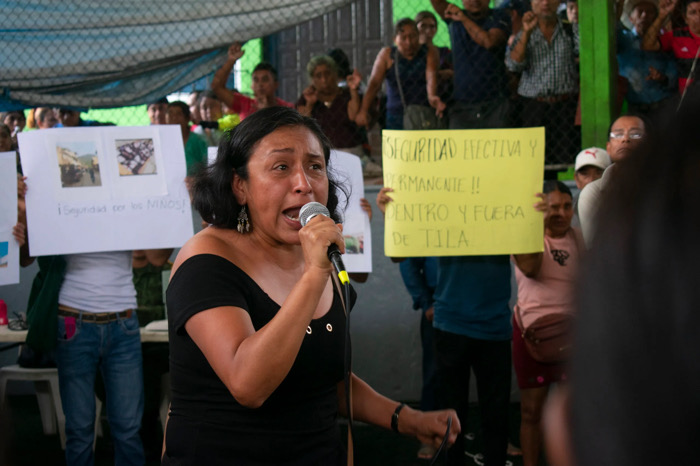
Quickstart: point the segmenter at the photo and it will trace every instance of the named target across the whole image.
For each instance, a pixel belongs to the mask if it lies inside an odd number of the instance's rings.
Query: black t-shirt
[[[172,401],[167,433],[166,457],[163,464],[227,464],[246,465],[269,464],[304,464],[339,455],[342,463],[342,448],[336,420],[338,402],[336,386],[343,378],[345,318],[341,300],[334,286],[334,296],[330,311],[320,318],[312,320],[295,361],[288,375],[261,407],[252,410],[239,404],[213,370],[202,353],[184,329],[186,321],[198,312],[221,306],[234,306],[247,310],[256,331],[268,323],[280,308],[252,279],[234,264],[220,256],[203,254],[188,258],[173,275],[167,291],[167,309],[169,321],[170,363]]]

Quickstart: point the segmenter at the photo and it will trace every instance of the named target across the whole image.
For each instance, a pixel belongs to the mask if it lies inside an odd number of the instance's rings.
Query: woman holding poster
[[[545,361],[539,353],[531,354],[531,348],[525,343],[533,330],[554,318],[566,323],[574,310],[574,291],[582,252],[585,248],[580,230],[571,227],[573,212],[572,195],[567,186],[558,181],[545,181],[542,198],[544,202],[538,204],[538,210],[543,210],[545,227],[544,252],[513,255],[518,292],[518,302],[514,309],[513,326],[513,362],[521,394],[521,420],[520,437],[524,466],[534,466],[538,464],[542,442],[541,416],[550,385],[565,380],[563,356]]]
[[[346,414],[343,362],[345,319],[342,299],[331,277],[332,268],[326,252],[332,243],[345,250],[341,226],[337,224],[338,186],[328,175],[329,144],[316,122],[287,107],[265,108],[248,117],[221,142],[216,162],[198,175],[193,188],[194,205],[211,226],[194,236],[178,253],[167,294],[169,322],[172,399],[162,464],[346,465],[344,449],[339,433],[337,416]],[[352,373],[353,418],[407,434],[439,446],[450,421],[449,442],[454,442],[460,429],[454,411],[420,412],[379,395]],[[315,201],[327,206],[333,218],[317,215],[302,228],[299,217],[302,206]]]

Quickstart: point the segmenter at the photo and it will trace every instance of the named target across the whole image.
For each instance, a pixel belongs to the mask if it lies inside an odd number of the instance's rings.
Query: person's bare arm
[[[378,54],[375,60],[366,92],[362,100],[361,107],[355,119],[356,124],[360,126],[367,126],[369,122],[368,114],[370,106],[376,97],[384,79],[390,62],[392,62],[390,55],[391,51],[390,47],[384,47]]]
[[[347,106],[347,110],[348,118],[352,121],[354,121],[361,107],[362,99],[359,93],[359,88],[362,78],[357,69],[354,69],[352,74],[347,76],[346,79],[347,86],[350,93],[351,98]]]
[[[446,108],[446,104],[442,101],[437,93],[439,77],[438,78],[439,55],[438,49],[431,45],[428,50],[426,72],[427,94],[429,103],[436,111],[436,116],[441,117]]]
[[[20,266],[25,267],[33,263],[34,259],[29,256],[27,235],[26,224],[18,221],[16,225],[12,228],[12,234],[19,247],[20,253]]]
[[[440,69],[438,72],[438,76],[441,81],[443,81],[448,82],[452,80],[454,75],[454,70],[450,69]]]
[[[540,271],[543,259],[543,252],[537,252],[539,253],[518,254],[514,254],[513,257],[516,265],[526,277],[531,278],[535,277]],[[536,196],[540,199],[533,206],[536,211],[545,214],[547,210],[548,206],[546,195],[542,193],[537,193]]]
[[[29,249],[28,236],[25,228],[25,239],[24,244],[21,245],[20,250],[20,267],[26,267],[30,265],[35,261],[34,257],[30,256]]]
[[[437,14],[441,18],[445,16],[445,11],[450,3],[445,0],[431,0],[431,3],[433,8]]]
[[[535,14],[530,11],[524,14],[522,21],[523,27],[522,32],[516,44],[512,49],[510,53],[510,59],[517,64],[522,64],[526,59],[527,44],[532,33],[537,26],[538,20]]]
[[[228,59],[215,74],[211,83],[211,88],[220,100],[230,106],[236,98],[236,93],[226,87],[226,82],[237,60],[241,58],[244,54],[240,42],[236,42],[228,48]]]
[[[659,39],[659,34],[662,27],[676,7],[678,0],[661,0],[659,7],[659,13],[657,17],[647,30],[642,39],[641,46],[642,50],[653,51],[657,51],[661,49],[661,45]]]
[[[395,191],[390,187],[382,187],[378,193],[376,199],[376,203],[379,209],[383,216],[385,215],[386,207],[388,203],[393,201],[393,200],[388,193]]]
[[[168,248],[164,249],[160,249],[144,250],[146,260],[152,265],[159,267],[163,266],[169,259],[173,251],[173,248]]]
[[[386,207],[388,203],[394,200],[386,193],[390,193],[394,191],[393,188],[387,187],[382,187],[377,195],[376,202],[379,209],[384,217],[386,212]],[[403,262],[407,258],[401,257],[390,257],[391,261],[395,263]]]
[[[305,88],[302,94],[305,103],[302,105],[297,105],[297,111],[303,115],[310,117],[312,113],[313,108],[318,99],[317,91],[313,85],[310,85],[306,88]]]
[[[256,330],[247,311],[238,307],[228,306],[211,308],[195,314],[185,324],[186,331],[204,355],[216,374],[239,403],[250,408],[260,407],[284,380],[293,365],[306,334],[306,330],[317,309],[319,301],[326,291],[330,293],[333,286],[330,277],[332,268],[327,256],[328,244],[337,244],[342,254],[345,250],[342,232],[331,218],[319,215],[311,220],[299,233],[304,256],[305,269],[299,280],[295,283],[274,317],[260,329]],[[184,256],[176,261],[176,267],[189,255],[201,253],[201,249],[189,248],[186,244]]]
[[[525,276],[529,278],[533,278],[537,275],[541,268],[543,257],[543,252],[538,253],[522,254],[514,254],[513,256],[516,265]]]
[[[26,195],[28,188],[26,183],[27,177],[17,174],[18,200],[18,220],[17,233],[13,228],[13,234],[17,239],[20,246],[20,267],[26,267],[30,265],[34,262],[35,258],[30,256],[29,249],[28,230],[26,212]],[[16,236],[20,231],[23,236],[23,240],[21,242]]]
[[[425,412],[413,409],[408,406],[403,406],[398,415],[397,429],[399,433],[417,438],[421,443],[439,447],[447,430],[448,418],[452,418],[448,439],[448,445],[452,445],[455,441],[461,430],[460,422],[455,411],[451,409]],[[354,374],[351,374],[352,403],[353,420],[369,423],[387,429],[391,429],[391,421],[394,413],[399,403],[377,393],[369,385]],[[341,415],[347,415],[344,381],[337,385],[339,411]]]

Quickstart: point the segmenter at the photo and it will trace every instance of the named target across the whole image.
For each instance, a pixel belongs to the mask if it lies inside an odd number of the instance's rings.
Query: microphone
[[[313,218],[319,214],[330,218],[330,214],[326,206],[317,202],[309,202],[300,209],[299,217],[302,228]],[[339,279],[342,284],[349,284],[349,279],[348,274],[345,269],[340,252],[337,245],[333,243],[328,248],[327,254],[329,259],[333,265]]]

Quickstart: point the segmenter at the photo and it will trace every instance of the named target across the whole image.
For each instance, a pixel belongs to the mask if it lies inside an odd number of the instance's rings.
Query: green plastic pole
[[[616,92],[616,79],[617,71],[615,51],[616,50],[614,2],[607,0],[588,0],[579,2],[580,65],[581,109],[582,133],[582,147],[594,146],[603,147],[608,138],[607,132],[613,113]]]

